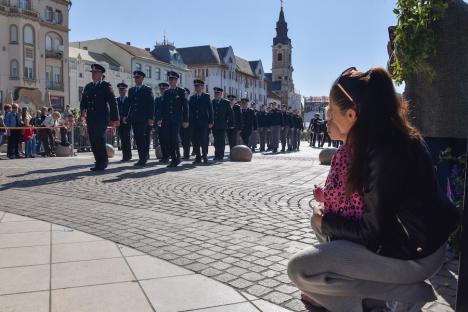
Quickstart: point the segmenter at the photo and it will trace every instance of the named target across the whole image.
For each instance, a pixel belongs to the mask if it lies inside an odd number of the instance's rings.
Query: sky
[[[130,41],[132,45],[142,48],[153,48],[156,42],[162,41],[165,32],[168,40],[175,43],[176,47],[207,45],[218,47],[232,46],[235,54],[249,60],[262,60],[265,72],[271,72],[272,58],[272,40],[276,33],[275,29],[280,9],[280,0],[173,0],[169,1],[155,0],[74,0],[70,12],[70,42],[106,37],[123,43]],[[388,39],[387,26],[396,24],[396,16],[392,13],[396,0],[284,0],[284,11],[293,47],[292,59],[294,70],[293,77],[296,89],[304,96],[317,96],[328,95],[331,84],[344,69],[354,66],[363,71],[376,66],[385,67],[388,58],[386,46]]]

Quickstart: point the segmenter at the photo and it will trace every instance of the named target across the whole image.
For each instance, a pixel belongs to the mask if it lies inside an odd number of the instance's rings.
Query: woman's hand
[[[321,228],[322,222],[322,215],[314,214],[312,218],[312,220],[317,227],[320,228]]]
[[[313,191],[313,194],[316,201],[324,203],[325,199],[323,188],[316,185]]]

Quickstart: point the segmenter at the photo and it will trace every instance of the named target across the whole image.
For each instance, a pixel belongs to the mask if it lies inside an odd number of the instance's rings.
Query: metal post
[[[464,199],[464,204],[462,224],[461,252],[460,256],[459,269],[459,277],[457,291],[457,297],[456,312],[468,312],[468,192],[468,139],[467,142],[467,160],[465,163],[465,176]]]
[[[72,155],[70,156],[76,156],[75,151],[75,129],[74,122],[72,122],[71,125],[71,141],[72,151]]]

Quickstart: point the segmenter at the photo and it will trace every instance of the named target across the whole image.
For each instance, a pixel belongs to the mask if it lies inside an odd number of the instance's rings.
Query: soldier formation
[[[241,98],[238,103],[236,95],[228,95],[226,100],[223,96],[224,90],[218,87],[214,88],[214,100],[205,91],[205,82],[199,79],[194,80],[195,93],[190,96],[190,91],[177,86],[179,74],[172,71],[168,72],[168,82],[159,83],[160,96],[154,98],[151,88],[143,84],[145,73],[138,71],[133,72],[135,86],[129,89],[125,83],[118,83],[119,96],[115,98],[110,84],[103,80],[104,68],[94,63],[91,68],[93,82],[89,83],[85,88],[80,106],[83,118],[87,119],[92,150],[96,161],[93,171],[105,170],[108,162],[105,146],[105,131],[109,122],[118,129],[122,151],[122,161],[126,162],[132,160],[131,145],[131,131],[133,131],[139,159],[135,166],[144,167],[148,161],[152,133],[155,147],[160,146],[161,154],[160,163],[169,163],[168,167],[176,167],[181,163],[181,159],[189,159],[191,154],[195,156],[194,164],[208,163],[209,133],[212,132],[215,150],[214,161],[223,161],[225,156],[226,137],[231,149],[237,145],[244,144],[256,152],[259,143],[259,151],[278,153],[281,144],[281,152],[298,151],[303,130],[303,120],[298,111],[284,106],[281,111],[274,102],[268,108],[264,103],[258,112],[254,101],[249,105],[249,98]],[[179,137],[183,148],[183,153],[181,158]]]

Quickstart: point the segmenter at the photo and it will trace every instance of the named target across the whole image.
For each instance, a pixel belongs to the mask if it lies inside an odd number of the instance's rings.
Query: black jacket
[[[260,128],[264,128],[269,127],[269,121],[268,114],[267,112],[259,111],[257,114],[258,127]]]
[[[86,111],[87,115],[87,122],[88,126],[93,126],[104,127],[108,125],[109,121],[119,121],[119,115],[115,96],[112,88],[109,82],[105,81],[101,81],[96,87],[92,82],[86,85],[83,91],[80,106],[80,111],[82,112]]]
[[[130,108],[128,115],[132,123],[146,123],[150,119],[154,119],[154,99],[152,89],[148,86],[142,85],[138,91],[135,87],[130,88],[128,92],[128,100]]]
[[[273,109],[268,113],[269,125],[272,126],[284,126],[283,114],[282,113],[279,109]]]
[[[213,109],[210,98],[210,95],[206,93],[201,93],[199,97],[197,94],[192,95],[189,100],[189,119],[190,127],[196,126],[200,126],[208,128],[208,124],[213,124]]]
[[[327,213],[322,220],[322,232],[333,240],[348,240],[365,246],[372,251],[384,256],[401,259],[420,259],[433,253],[446,242],[450,234],[454,231],[459,220],[459,216],[455,207],[446,197],[439,188],[431,158],[427,148],[424,143],[414,140],[404,152],[401,144],[395,144],[385,143],[370,149],[366,161],[367,167],[364,174],[364,188],[363,193],[365,210],[362,219],[358,221],[344,218],[337,214]]]
[[[236,104],[235,103],[232,107],[233,113],[233,124],[230,126],[233,127],[237,130],[241,130],[242,126],[242,115],[240,105]]]
[[[214,99],[213,98],[212,102],[214,118],[214,122],[213,129],[221,130],[222,129],[228,129],[233,123],[233,112],[229,102],[227,100],[223,99],[218,100]]]
[[[312,132],[316,132],[317,133],[322,131],[322,119],[319,117],[314,117],[311,121],[309,125],[308,130]]]
[[[158,120],[162,120],[164,125],[164,122],[173,122],[177,123],[184,122],[189,122],[189,118],[188,103],[185,96],[185,90],[179,87],[172,89],[170,88],[165,91],[163,98],[164,105],[162,105],[158,115]]]
[[[252,131],[256,129],[257,121],[254,110],[250,109],[251,108],[247,108],[242,110],[242,128],[241,130],[246,133],[252,132]]]

